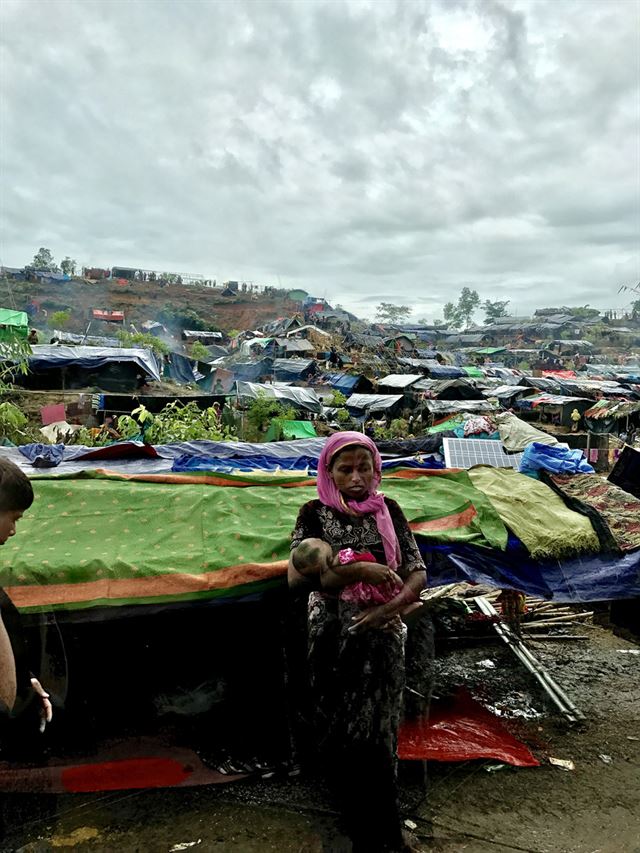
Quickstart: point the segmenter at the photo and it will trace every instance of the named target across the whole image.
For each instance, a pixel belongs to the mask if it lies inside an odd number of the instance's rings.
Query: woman
[[[427,579],[425,565],[399,504],[376,491],[381,479],[381,458],[372,440],[358,432],[339,432],[328,439],[319,460],[317,484],[319,498],[302,506],[292,535],[289,583],[293,592],[308,600],[309,673],[317,744],[355,851],[411,851],[403,836],[398,808],[396,742],[405,685],[413,701],[413,713],[425,713],[430,691],[433,636],[430,618],[421,611],[409,636],[400,616],[421,606],[416,603]],[[317,573],[302,569],[295,553],[302,540],[322,539],[336,550],[346,548],[375,555],[378,564],[358,562]],[[399,592],[387,603],[363,609],[339,598],[340,588],[359,581],[381,584],[398,581],[398,575],[403,583]]]

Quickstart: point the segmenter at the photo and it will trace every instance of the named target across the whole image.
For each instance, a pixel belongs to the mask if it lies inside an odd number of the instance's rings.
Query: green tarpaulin
[[[600,548],[599,540],[589,519],[568,508],[560,497],[547,485],[510,469],[478,466],[469,470],[469,475],[474,485],[488,497],[504,522],[526,546],[534,559],[563,558],[598,552]]]
[[[19,337],[26,340],[28,336],[28,317],[25,312],[2,308],[0,308],[0,341],[9,341]]]
[[[266,435],[266,441],[298,439],[317,437],[316,431],[312,422],[308,421],[292,420],[274,419],[271,423]]]
[[[185,601],[246,595],[283,582],[289,550],[289,539],[300,505],[316,496],[314,481],[297,475],[161,475],[133,478],[86,473],[78,476],[32,478],[36,500],[19,525],[17,534],[0,551],[0,583],[22,610],[76,609],[106,605]],[[467,473],[402,471],[384,478],[383,491],[400,503],[417,535],[437,542],[461,541],[504,549],[508,532],[488,499],[472,485]]]
[[[483,378],[485,374],[480,368],[472,365],[468,365],[460,367],[468,377],[477,378]]]

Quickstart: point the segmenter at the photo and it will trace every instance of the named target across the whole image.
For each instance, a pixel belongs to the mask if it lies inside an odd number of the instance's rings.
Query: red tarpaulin
[[[543,377],[551,378],[568,379],[576,378],[577,376],[576,372],[572,370],[545,370],[541,372]]]
[[[471,759],[491,759],[518,766],[536,766],[540,764],[527,747],[508,732],[498,717],[489,712],[465,691],[459,691],[451,700],[432,702],[429,719],[405,722],[400,727],[398,742],[398,754],[401,759],[452,761],[465,761]]]

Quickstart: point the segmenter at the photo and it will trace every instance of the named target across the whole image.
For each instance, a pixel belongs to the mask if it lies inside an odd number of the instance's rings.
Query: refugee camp
[[[90,4],[17,0],[1,12],[7,62],[0,274],[0,850],[388,853],[515,851],[534,853],[638,853],[640,833],[640,172],[628,154],[638,141],[637,13],[626,3],[437,2],[173,3]]]

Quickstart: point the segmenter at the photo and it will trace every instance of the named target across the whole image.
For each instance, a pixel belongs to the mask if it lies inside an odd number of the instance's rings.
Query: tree
[[[413,310],[407,306],[400,306],[390,303],[381,302],[376,309],[376,319],[381,322],[386,322],[391,324],[395,324],[407,320]]]
[[[485,312],[486,316],[484,322],[485,324],[489,324],[495,321],[496,319],[507,316],[506,308],[510,300],[496,301],[485,300],[481,307]]]
[[[71,276],[75,275],[77,265],[75,260],[67,256],[61,261],[60,267],[63,274]]]
[[[69,311],[59,310],[61,311],[56,311],[51,314],[49,320],[50,326],[54,329],[58,329],[62,330],[66,328],[70,322],[71,316]]]
[[[197,361],[206,362],[210,360],[210,355],[209,351],[205,345],[202,342],[195,340],[191,346],[190,353],[191,358]]]
[[[450,302],[446,303],[443,310],[443,314],[445,321],[451,325],[457,327],[463,325],[468,326],[474,311],[480,306],[480,298],[477,291],[464,287],[458,299],[457,303]]]
[[[48,248],[41,247],[34,256],[32,263],[30,267],[37,270],[45,270],[49,272],[58,272],[59,268],[55,263],[52,253]]]

